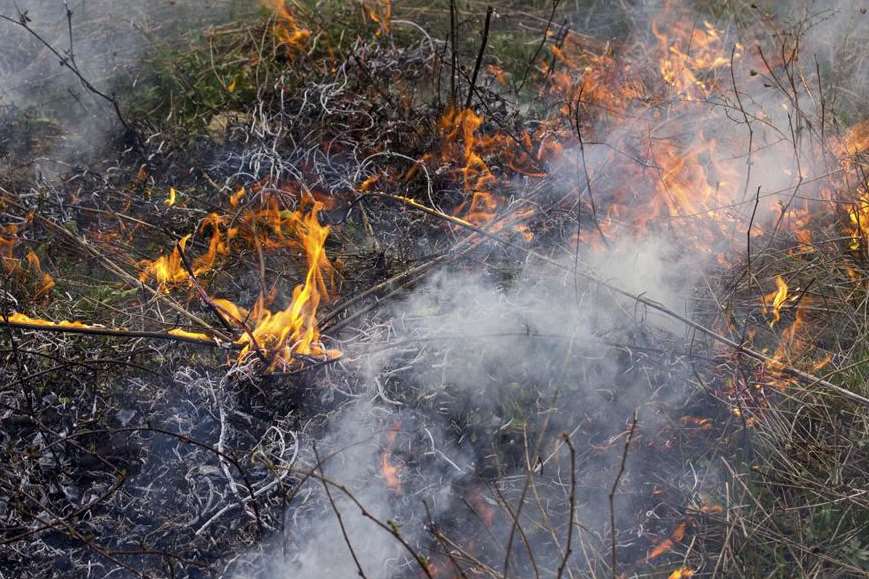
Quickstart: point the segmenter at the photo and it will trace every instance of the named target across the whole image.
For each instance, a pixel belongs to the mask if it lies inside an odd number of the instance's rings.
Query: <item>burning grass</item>
[[[755,6],[757,21],[730,25],[721,13],[673,2],[649,14],[590,12],[584,24],[564,7],[497,7],[498,16],[452,5],[407,6],[367,0],[358,4],[265,1],[241,18],[153,56],[116,110],[132,133],[80,170],[65,166],[46,180],[7,162],[0,177],[4,389],[0,393],[0,460],[1,571],[37,577],[51,569],[140,575],[493,577],[859,575],[869,569],[866,352],[867,257],[866,121],[843,122],[860,111],[807,55],[826,14],[789,21]]]

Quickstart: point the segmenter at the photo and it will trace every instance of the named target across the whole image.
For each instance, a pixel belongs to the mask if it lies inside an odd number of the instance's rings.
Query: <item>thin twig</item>
[[[576,451],[568,433],[563,433],[562,437],[570,452],[571,472],[571,487],[569,501],[569,516],[567,536],[565,551],[562,561],[557,573],[557,579],[561,579],[566,568],[572,552],[572,546],[574,523],[576,504]]]
[[[389,521],[383,522],[368,511],[364,506],[346,486],[313,471],[303,471],[298,474],[311,478],[317,479],[326,484],[330,485],[334,488],[340,491],[360,509],[361,515],[370,520],[376,525],[394,537],[411,556],[421,569],[428,579],[434,579],[425,558],[416,551],[401,535],[398,530],[398,525],[393,521]]]
[[[626,438],[623,452],[618,472],[609,493],[609,500],[611,543],[611,559],[612,575],[614,579],[618,576],[617,552],[617,545],[614,501],[615,495],[624,473],[630,445],[636,429],[637,421],[637,412],[634,411],[629,432]]]
[[[493,6],[488,6],[486,14],[481,42],[475,63],[465,104],[465,109],[470,109],[477,79],[487,45],[491,19],[493,12]]]
[[[79,80],[86,89],[111,104],[117,117],[125,129],[132,135],[136,134],[126,120],[121,112],[118,100],[114,97],[99,90],[81,73],[75,61],[72,53],[71,12],[67,8],[67,16],[70,29],[70,51],[68,57],[62,54],[29,25],[30,19],[25,12],[19,12],[18,19],[1,14],[0,19],[21,27],[55,55],[59,60],[60,65],[71,71]]]
[[[561,0],[553,0],[552,9],[542,35],[541,41],[531,58],[527,64],[522,78],[516,90],[517,93],[520,93],[526,82],[533,65],[545,45],[554,17]]]
[[[165,340],[182,342],[225,349],[241,349],[232,342],[226,343],[218,342],[214,337],[200,338],[187,335],[164,332],[131,330],[120,328],[104,328],[99,326],[85,325],[81,326],[63,325],[45,325],[37,323],[20,322],[9,319],[0,319],[0,324],[7,327],[42,331],[128,338],[141,338]]]
[[[331,507],[336,516],[344,541],[348,548],[357,570],[358,576],[365,578],[366,576],[353,547],[343,521],[343,518],[335,502],[328,485],[322,477],[321,481]],[[322,464],[317,450],[316,443],[313,443],[313,450],[321,476],[324,475]]]

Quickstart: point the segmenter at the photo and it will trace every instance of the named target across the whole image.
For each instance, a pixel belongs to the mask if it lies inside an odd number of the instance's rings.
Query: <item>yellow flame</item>
[[[331,279],[333,271],[325,252],[325,243],[330,231],[329,227],[319,224],[318,213],[324,207],[321,202],[308,198],[303,201],[304,207],[288,215],[278,226],[290,225],[298,237],[307,258],[307,271],[304,283],[294,287],[291,304],[285,310],[273,313],[264,307],[262,295],[258,301],[250,317],[257,323],[250,333],[245,332],[237,342],[243,346],[239,359],[243,361],[259,349],[271,359],[270,370],[279,365],[286,366],[293,364],[293,355],[319,356],[330,358],[338,357],[341,352],[324,348],[320,342],[316,316],[320,302],[328,299],[327,280]],[[218,304],[235,317],[241,317],[241,310],[222,301]]]
[[[166,332],[170,335],[179,337],[192,339],[200,341],[211,341],[211,338],[207,335],[202,333],[192,332],[178,328],[174,328]]]
[[[771,302],[771,313],[773,318],[770,322],[770,327],[774,326],[781,318],[781,309],[788,297],[789,287],[782,277],[777,275],[775,279],[775,283],[778,288],[774,291],[761,297],[763,312],[767,315],[770,310],[770,300]]]
[[[167,197],[164,201],[165,205],[170,207],[175,205],[176,201],[177,192],[174,187],[170,187],[169,193]]]
[[[212,299],[212,303],[216,306],[223,318],[228,322],[232,324],[240,324],[246,320],[249,312],[245,309],[240,307],[228,300],[220,298],[215,299]]]
[[[168,255],[162,255],[155,260],[142,260],[139,264],[142,269],[139,276],[140,281],[144,283],[152,279],[156,282],[161,290],[166,291],[171,286],[183,283],[189,282],[189,274],[183,263],[181,252],[187,253],[187,245],[192,235],[188,234],[181,238],[178,243]],[[199,276],[209,272],[213,269],[218,256],[225,256],[229,254],[228,239],[222,234],[223,217],[216,213],[209,213],[200,223],[197,231],[201,234],[211,227],[211,233],[207,251],[193,260],[192,267],[194,275]]]
[[[869,224],[869,194],[865,194],[859,196],[856,202],[849,208],[848,213],[851,225],[849,248],[853,251],[869,251]],[[869,188],[869,183],[866,187]]]
[[[27,315],[15,312],[9,315],[7,319],[11,322],[44,327],[73,328],[98,328],[101,326],[90,326],[78,321],[73,322],[67,321],[54,322],[47,320],[29,317]]]
[[[182,264],[182,258],[178,246],[180,246],[181,250],[186,251],[186,246],[191,236],[189,233],[183,237],[168,255],[162,255],[155,260],[142,260],[140,263],[142,270],[139,276],[140,281],[144,283],[152,279],[156,281],[161,289],[166,290],[170,285],[184,282],[188,280],[188,274]]]

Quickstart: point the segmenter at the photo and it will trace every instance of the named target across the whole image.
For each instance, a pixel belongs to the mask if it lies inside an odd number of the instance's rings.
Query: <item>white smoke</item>
[[[689,336],[682,322],[661,316],[573,272],[575,257],[570,249],[553,251],[561,268],[531,258],[494,271],[457,267],[431,275],[404,299],[383,310],[346,347],[347,369],[360,378],[355,401],[329,421],[329,448],[364,438],[372,442],[349,449],[326,466],[326,475],[352,487],[362,503],[380,518],[402,520],[402,535],[419,548],[430,542],[419,501],[398,500],[377,474],[384,424],[413,407],[427,423],[432,448],[447,449],[451,460],[407,461],[404,495],[437,496],[436,520],[440,514],[474,541],[474,517],[458,487],[467,480],[493,481],[511,502],[528,466],[539,471],[540,498],[552,511],[527,507],[521,522],[527,528],[554,528],[563,541],[569,467],[566,448],[559,443],[558,433],[571,432],[580,456],[577,520],[602,538],[609,533],[607,495],[620,459],[621,444],[610,444],[610,437],[623,436],[632,412],[639,413],[640,436],[653,433],[668,420],[660,409],[684,404],[693,390],[684,365],[669,362],[669,354],[686,348]],[[824,160],[815,158],[810,127],[798,124],[818,115],[820,103],[810,84],[798,86],[794,103],[773,84],[770,72],[760,68],[755,44],[746,44],[733,72],[748,125],[734,95],[729,66],[715,72],[720,97],[687,105],[662,131],[657,110],[607,125],[603,139],[585,146],[585,161],[600,208],[618,192],[640,189],[661,178],[659,170],[624,169],[643,155],[643,146],[651,140],[672,140],[684,152],[715,139],[714,157],[700,157],[708,170],[706,183],[717,193],[716,220],[726,214],[739,234],[712,239],[703,253],[685,242],[690,218],[636,234],[628,223],[599,250],[582,249],[577,269],[633,294],[653,300],[688,318],[696,317],[698,295],[717,308],[707,275],[722,263],[717,259],[726,251],[729,263],[739,262],[757,188],[763,193],[754,225],[766,231],[795,196],[800,181],[809,182],[826,171]],[[866,34],[866,19],[858,3],[809,3],[802,12],[790,5],[788,15],[814,14],[815,24],[802,31],[802,64],[816,56],[830,66],[849,54],[841,91],[866,94],[865,59],[852,49]],[[329,507],[321,493],[311,504],[291,510],[303,520],[294,536],[292,554],[272,561],[275,577],[354,576],[357,572]],[[338,500],[348,534],[371,576],[392,577],[415,573],[400,545],[343,499]],[[632,506],[642,504],[659,449],[647,441],[628,460],[616,521],[634,524]],[[556,200],[575,187],[588,189],[576,149],[551,166],[555,187],[545,198]],[[649,44],[648,19],[661,13],[659,3],[640,3],[629,43]],[[544,532],[528,540],[546,568],[557,568],[562,553]],[[407,454],[421,453],[421,425],[411,419],[402,425]],[[500,510],[493,527],[486,530],[502,548],[513,524]],[[651,358],[673,373],[665,377],[647,375],[642,362]],[[514,464],[491,464],[501,454],[514,458]],[[533,438],[544,424],[546,428],[539,450]],[[735,40],[731,32],[723,49],[729,52]],[[524,560],[515,576],[530,572]],[[676,481],[688,473],[666,473]],[[712,467],[706,475],[714,481],[718,473]],[[628,181],[639,173],[647,182]],[[641,59],[633,67],[655,65]],[[544,463],[523,465],[523,458]],[[709,218],[705,210],[692,219]],[[504,554],[487,554],[499,562]]]
[[[131,104],[123,99],[140,78],[142,57],[177,45],[189,31],[200,31],[210,24],[219,23],[238,11],[239,0],[157,0],[142,2],[131,0],[0,0],[0,14],[14,21],[0,20],[0,127],[16,122],[45,126],[48,122],[58,128],[42,138],[54,145],[47,148],[43,143],[39,148],[47,158],[60,161],[85,162],[111,138],[122,135],[122,126],[111,102],[91,91],[70,68],[74,68],[98,91],[119,101],[123,115]],[[17,142],[6,143],[0,140],[0,144],[9,148],[20,146]],[[27,133],[20,136],[7,134],[8,138],[21,140]],[[15,24],[24,20],[31,31]],[[61,66],[61,58],[70,65]]]

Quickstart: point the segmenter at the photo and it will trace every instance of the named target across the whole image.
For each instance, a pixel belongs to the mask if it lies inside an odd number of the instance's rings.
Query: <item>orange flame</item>
[[[362,4],[363,10],[368,18],[373,22],[379,25],[377,35],[388,34],[390,29],[392,12],[392,4],[391,0],[363,0]]]
[[[857,155],[869,150],[869,119],[858,123],[847,130],[839,143],[834,143],[834,151],[839,155],[843,157]]]
[[[263,5],[274,12],[276,21],[273,27],[273,33],[277,41],[291,51],[297,51],[302,49],[305,43],[310,36],[310,31],[299,24],[298,20],[286,5],[285,0],[261,0]]]
[[[19,242],[19,227],[16,223],[0,226],[0,271],[4,271],[6,274],[19,276],[23,281],[32,278],[37,280],[35,288],[34,299],[38,300],[48,295],[55,285],[55,279],[48,273],[42,271],[40,259],[34,251],[29,248],[22,260],[15,257],[14,250]],[[22,262],[26,263],[26,267],[22,267]]]
[[[235,208],[238,206],[242,199],[246,194],[246,190],[244,186],[241,186],[238,190],[229,197],[229,203],[231,207]]]
[[[217,256],[225,256],[229,254],[228,246],[221,233],[221,226],[223,223],[223,218],[216,213],[210,213],[204,218],[199,227],[199,233],[203,233],[206,228],[210,226],[212,230],[207,252],[194,260],[193,267],[194,274],[198,276],[212,270]]]
[[[693,22],[687,20],[674,22],[668,26],[665,34],[660,31],[658,22],[652,22],[652,32],[657,37],[662,55],[659,61],[659,71],[664,82],[672,87],[677,95],[688,100],[695,100],[707,97],[713,85],[713,81],[701,79],[704,74],[729,65],[731,60],[726,57],[721,33],[709,22],[704,21],[702,27],[696,26]],[[741,57],[741,46],[737,45],[734,59]]]
[[[681,567],[673,571],[668,577],[668,579],[683,579],[689,577],[693,577],[695,573],[694,570],[688,567]]]
[[[802,295],[794,322],[782,332],[775,352],[766,367],[776,378],[774,385],[779,388],[785,388],[791,381],[781,374],[781,369],[785,366],[793,365],[799,356],[805,352],[811,341],[803,335],[807,312],[811,305],[811,298]],[[824,363],[823,359],[817,363]]]
[[[452,157],[450,147],[461,138],[463,144],[461,157],[465,165],[461,168],[465,193],[470,195],[470,199],[461,205],[457,211],[467,221],[475,225],[485,224],[493,219],[498,208],[498,200],[489,189],[495,183],[495,178],[478,151],[478,137],[477,132],[483,122],[482,118],[470,109],[450,107],[440,120],[439,127],[444,143],[444,157]]]
[[[512,150],[512,143],[507,135],[500,133],[492,135],[481,135],[479,131],[483,123],[483,118],[471,109],[454,107],[449,107],[440,120],[438,126],[442,143],[441,160],[452,161],[462,165],[460,169],[466,200],[455,209],[454,215],[475,226],[482,226],[492,222],[502,204],[501,198],[493,192],[499,182],[482,156],[493,151],[506,157],[505,161],[518,172],[523,173],[522,169],[512,163],[522,164],[523,159]],[[533,211],[530,207],[512,214],[519,222],[513,226],[513,230],[519,233],[527,240],[533,239],[533,234],[527,224],[521,222],[531,217]],[[530,148],[530,138],[526,138],[526,148]]]
[[[468,503],[473,509],[476,514],[479,515],[486,527],[491,528],[494,522],[495,511],[491,505],[485,499],[479,486],[473,487],[468,496]]]
[[[56,284],[54,278],[49,274],[42,271],[39,257],[29,248],[25,258],[28,263],[31,274],[40,279],[34,299],[39,299],[47,295],[53,289]]]
[[[3,226],[0,226],[0,262],[7,273],[14,273],[19,267],[18,261],[14,256],[13,251],[18,242],[18,227],[15,223]]]

